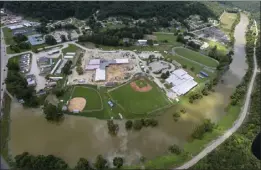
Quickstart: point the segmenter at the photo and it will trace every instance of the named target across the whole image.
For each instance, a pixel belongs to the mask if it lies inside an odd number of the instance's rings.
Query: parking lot
[[[20,70],[22,73],[28,73],[30,71],[31,57],[32,59],[31,54],[24,54],[23,56],[22,54],[19,60],[19,64]]]

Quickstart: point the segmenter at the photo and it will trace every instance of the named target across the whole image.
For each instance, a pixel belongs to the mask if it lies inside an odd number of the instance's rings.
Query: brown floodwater
[[[245,33],[248,22],[248,18],[242,13],[240,22],[235,29],[235,54],[229,70],[223,76],[224,84],[218,84],[214,93],[193,104],[188,104],[181,107],[186,107],[187,113],[180,118],[178,122],[174,122],[172,116],[175,108],[170,110],[158,117],[159,125],[157,128],[144,128],[138,132],[126,132],[124,125],[124,121],[116,121],[120,126],[120,130],[117,137],[111,137],[108,133],[106,121],[93,118],[66,115],[64,122],[58,125],[50,123],[46,121],[40,109],[28,109],[24,108],[18,103],[13,100],[11,111],[10,140],[9,146],[10,148],[10,153],[14,156],[25,151],[34,154],[52,154],[61,157],[73,167],[81,156],[90,160],[94,160],[97,155],[101,154],[111,161],[114,156],[124,156],[127,164],[134,164],[138,162],[140,156],[144,156],[149,160],[166,153],[169,146],[175,143],[181,146],[186,143],[188,138],[193,130],[200,122],[204,118],[208,118],[216,122],[225,114],[224,109],[227,106],[229,97],[232,93],[234,88],[239,84],[246,71],[247,67],[245,55]]]

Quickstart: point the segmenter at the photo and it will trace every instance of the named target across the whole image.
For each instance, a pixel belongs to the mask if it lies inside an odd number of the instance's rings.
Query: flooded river
[[[10,148],[12,156],[27,151],[33,154],[53,154],[62,158],[72,166],[74,166],[80,157],[84,157],[92,161],[99,153],[111,160],[115,155],[124,156],[127,164],[134,164],[138,161],[140,156],[144,156],[149,160],[166,153],[169,146],[175,143],[181,146],[186,142],[194,127],[204,118],[209,118],[216,122],[225,114],[223,109],[228,105],[228,100],[235,86],[239,84],[246,71],[247,67],[245,56],[245,33],[248,23],[248,19],[245,15],[241,15],[241,19],[235,30],[235,54],[229,70],[224,76],[224,84],[219,84],[216,88],[216,92],[204,98],[196,103],[182,106],[186,108],[187,113],[183,115],[178,122],[174,122],[172,116],[173,110],[168,111],[159,117],[159,128],[144,128],[139,132],[126,132],[124,126],[124,122],[118,121],[120,127],[120,131],[117,137],[111,137],[108,133],[106,121],[96,119],[74,116],[66,116],[64,122],[59,125],[47,122],[39,109],[23,109],[19,103],[12,103],[11,116]]]

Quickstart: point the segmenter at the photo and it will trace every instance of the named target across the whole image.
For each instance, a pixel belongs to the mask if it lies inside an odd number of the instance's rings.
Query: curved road
[[[256,77],[257,71],[258,73],[257,62],[255,53],[256,51],[256,47],[254,47],[254,53],[253,57],[254,61],[254,68],[252,77],[249,85],[245,102],[243,109],[240,114],[240,116],[234,123],[233,127],[229,129],[221,136],[210,144],[202,151],[197,155],[189,161],[183,165],[175,169],[187,169],[191,167],[197,163],[200,160],[205,157],[205,156],[216,148],[232,135],[232,134],[238,130],[238,129],[242,124],[244,120],[248,113],[248,109],[250,105],[251,94],[253,89],[254,83]],[[255,32],[257,32],[256,37],[254,44],[256,46],[257,37],[258,35],[258,31]],[[257,26],[256,21],[254,21],[255,23],[256,30],[257,30]]]

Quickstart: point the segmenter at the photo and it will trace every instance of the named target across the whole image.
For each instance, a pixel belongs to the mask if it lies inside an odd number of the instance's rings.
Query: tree
[[[44,105],[43,111],[45,115],[45,118],[49,121],[60,121],[61,119],[62,117],[63,119],[63,115],[59,109],[55,106],[49,103],[48,103]]]
[[[173,113],[173,115],[174,121],[178,121],[179,117],[180,117],[180,113],[178,112],[177,112]]]
[[[66,42],[67,40],[66,41],[66,37],[63,33],[60,37],[62,41],[62,42]]]
[[[77,73],[80,75],[82,75],[84,72],[82,67],[80,66],[79,65],[76,69]]]
[[[45,38],[45,43],[49,45],[56,45],[57,43],[56,39],[51,35],[46,35]]]
[[[129,121],[126,121],[125,126],[126,130],[128,130],[132,129],[133,123],[131,120],[127,120]]]
[[[62,73],[67,75],[71,74],[71,69],[72,61],[70,60],[68,60],[62,69]]]
[[[192,72],[196,69],[192,66],[190,69]]]
[[[84,158],[80,158],[78,162],[77,163],[76,168],[75,166],[75,170],[92,170],[91,166],[89,162],[89,161]]]
[[[185,64],[181,66],[185,69],[187,68],[187,65],[186,66]]]
[[[123,163],[123,158],[119,157],[115,157],[113,160],[113,165],[118,168],[122,167]]]
[[[102,155],[98,155],[94,164],[94,165],[96,169],[101,170],[108,169],[108,167],[107,160],[102,157]]]
[[[16,34],[13,38],[15,42],[19,44],[20,43],[28,40],[28,39],[25,35],[21,34]]]
[[[113,135],[117,135],[119,129],[119,125],[114,123],[113,120],[108,120],[107,123],[108,129],[110,134]]]
[[[175,143],[173,146],[172,144],[169,148],[169,150],[171,153],[179,155],[182,151],[181,150]]]
[[[143,125],[142,126],[142,121],[140,120],[134,120],[133,127],[135,130],[141,130]]]

